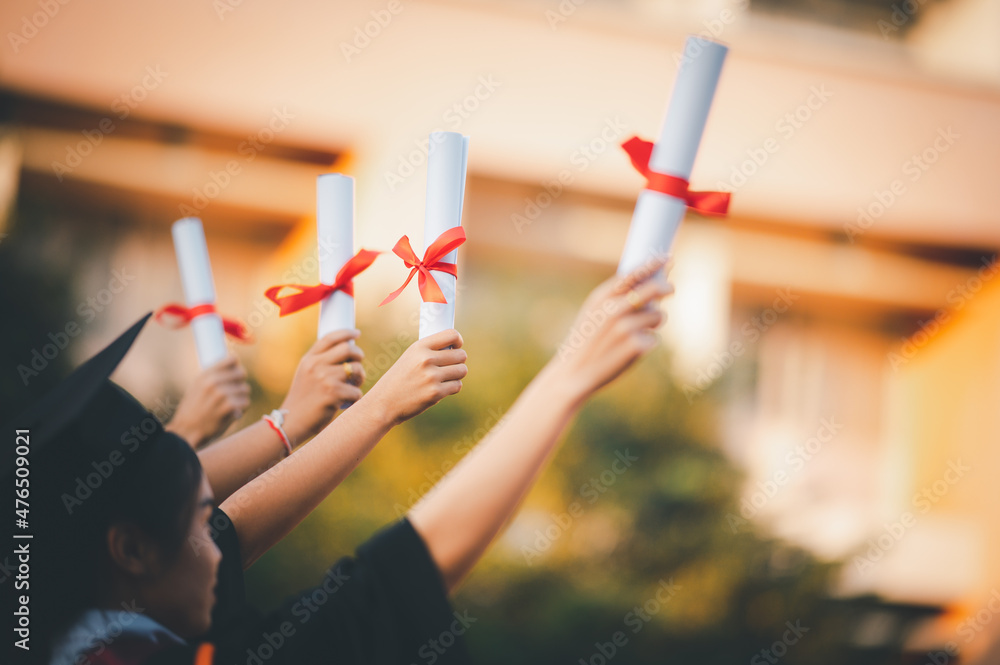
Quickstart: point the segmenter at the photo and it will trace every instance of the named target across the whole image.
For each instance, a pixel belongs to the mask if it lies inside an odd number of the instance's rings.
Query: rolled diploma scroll
[[[684,55],[676,80],[667,113],[650,159],[650,170],[689,180],[721,70],[728,48],[716,42],[692,36],[686,39]],[[685,214],[686,205],[684,201],[662,193],[643,189],[639,195],[618,269],[618,275],[624,275],[638,268],[653,258],[668,255],[676,232]]]
[[[172,227],[172,234],[187,307],[206,304],[215,304],[216,296],[208,253],[201,219],[190,217],[177,220]],[[225,358],[227,354],[225,334],[221,317],[216,312],[197,316],[190,323],[195,339],[200,366],[204,369],[213,365]]]
[[[353,256],[354,236],[354,178],[340,174],[333,173],[317,176],[317,221],[319,256],[319,274],[320,282],[328,285],[333,284],[339,271]],[[321,302],[318,330],[318,338],[336,330],[351,329],[355,328],[355,307],[354,298],[338,289]]]
[[[468,138],[456,132],[434,132],[430,136],[425,214],[424,247],[428,246],[447,230],[460,225],[463,207],[467,164]],[[455,276],[439,271],[431,271],[447,302],[446,304],[421,302],[419,333],[419,339],[454,327],[457,280]],[[457,263],[457,251],[452,251],[441,260],[447,263]]]

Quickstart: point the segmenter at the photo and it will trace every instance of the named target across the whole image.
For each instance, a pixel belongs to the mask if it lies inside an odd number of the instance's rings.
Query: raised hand
[[[250,404],[250,388],[247,382],[247,373],[235,356],[229,356],[217,364],[202,371],[196,378],[183,397],[166,429],[182,437],[194,448],[199,448],[223,433],[235,420],[239,419]]]
[[[353,342],[361,334],[356,330],[340,330],[332,332],[316,341],[300,361],[285,400],[280,407],[287,411],[285,428],[292,443],[296,445],[311,437],[328,424],[342,407],[361,399],[362,393],[359,387],[365,381],[365,373],[361,364],[364,354]]]
[[[447,396],[458,392],[467,373],[466,352],[460,349],[462,338],[455,330],[447,330],[413,343],[366,395],[292,455],[239,489],[221,505],[237,526],[244,566],[248,566],[258,557],[286,534],[323,500],[357,465],[393,426],[419,413]]]
[[[366,398],[380,410],[390,425],[396,425],[420,413],[449,395],[458,393],[468,372],[466,364],[467,353],[461,349],[463,341],[461,336],[455,329],[440,332],[413,343],[371,389]]]
[[[612,277],[593,290],[582,306],[571,329],[548,368],[554,374],[566,376],[568,381],[579,389],[581,399],[585,398],[613,380],[638,359],[655,346],[657,339],[655,330],[663,321],[663,313],[653,304],[674,292],[673,286],[665,280],[654,278],[665,263],[657,260],[623,277]]]
[[[408,513],[409,520],[424,540],[449,589],[454,588],[471,569],[510,518],[541,473],[561,435],[588,397],[618,376],[656,343],[655,328],[662,322],[662,314],[650,305],[674,290],[665,280],[651,279],[663,266],[661,261],[622,278],[614,278],[597,287],[586,301],[559,352],[525,389],[497,426]]]

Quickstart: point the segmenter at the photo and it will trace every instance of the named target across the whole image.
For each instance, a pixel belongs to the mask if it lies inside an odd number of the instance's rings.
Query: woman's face
[[[153,618],[183,638],[198,636],[210,629],[212,609],[215,603],[215,589],[221,553],[212,538],[209,523],[215,499],[207,480],[203,474],[192,520],[180,550],[163,567],[148,590],[147,600],[154,599],[148,610]]]

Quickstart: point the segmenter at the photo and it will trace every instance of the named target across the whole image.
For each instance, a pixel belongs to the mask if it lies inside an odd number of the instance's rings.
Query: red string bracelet
[[[269,414],[263,416],[262,418],[279,436],[286,450],[286,457],[292,453],[292,447],[289,438],[283,428],[284,420],[287,410],[281,409],[275,409]]]

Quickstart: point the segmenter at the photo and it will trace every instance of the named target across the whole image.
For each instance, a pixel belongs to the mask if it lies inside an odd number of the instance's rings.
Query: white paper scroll
[[[666,116],[650,160],[650,170],[689,180],[721,70],[728,48],[716,42],[692,36],[687,38],[684,54]],[[644,189],[639,195],[618,270],[619,275],[627,274],[654,258],[668,255],[676,232],[685,214],[686,205],[684,201],[662,193]]]
[[[172,227],[172,234],[187,307],[206,304],[215,304],[216,296],[209,258],[201,219],[190,217],[177,220]],[[223,325],[221,318],[217,313],[208,313],[194,318],[190,323],[195,339],[200,366],[204,369],[217,363],[226,357],[227,350]]]
[[[425,248],[435,241],[442,233],[461,224],[467,166],[468,138],[456,132],[435,132],[430,135],[428,162],[424,238]],[[421,302],[419,333],[419,339],[454,327],[457,279],[453,276],[439,271],[431,271],[432,275],[440,287],[447,304]],[[452,251],[443,258],[442,262],[457,263],[457,251]]]
[[[354,243],[354,178],[331,172],[317,177],[317,220],[320,282],[329,285],[334,283],[337,274],[346,262],[352,258]],[[321,302],[318,331],[319,338],[336,330],[351,329],[355,328],[355,307],[354,298],[338,289]]]

